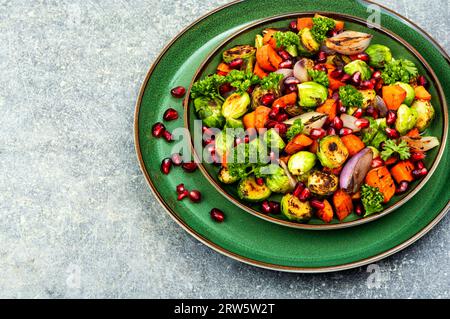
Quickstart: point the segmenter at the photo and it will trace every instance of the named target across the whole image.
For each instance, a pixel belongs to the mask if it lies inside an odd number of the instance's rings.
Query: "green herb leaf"
[[[390,85],[399,82],[410,83],[411,80],[418,75],[418,69],[414,63],[406,59],[400,59],[398,60],[393,60],[385,65],[384,70],[382,74],[382,78],[385,84]]]
[[[274,90],[278,91],[280,82],[283,78],[283,75],[281,74],[272,72],[267,76],[260,80],[260,83],[263,89],[268,90]],[[255,75],[258,79],[259,81],[259,78]]]
[[[323,71],[318,70],[308,69],[308,73],[312,80],[313,81],[324,86],[328,88],[329,86],[329,80],[327,75],[328,74]]]
[[[314,18],[313,19],[313,26],[311,30],[311,32],[316,41],[320,43],[324,41],[326,37],[327,32],[335,28],[336,24],[334,20],[330,18],[324,17],[316,17]]]
[[[354,87],[350,85],[348,85],[340,87],[339,92],[339,96],[342,103],[345,107],[361,107],[363,104],[363,96],[361,92],[360,92]]]
[[[279,31],[275,33],[274,33],[273,37],[276,41],[276,44],[277,48],[283,47],[285,48],[291,46],[297,46],[297,48],[300,44],[300,40],[299,36],[295,33],[291,31],[283,32]]]
[[[395,140],[390,140],[390,139],[385,142],[383,149],[381,153],[381,158],[386,161],[388,159],[392,156],[396,154],[398,154],[400,160],[405,160],[409,158],[411,156],[409,147],[405,140],[401,140],[399,144],[397,144]]]
[[[384,198],[383,194],[380,192],[378,188],[369,186],[369,185],[364,184],[361,188],[361,200],[365,209],[366,213],[365,212],[365,217],[370,215],[374,213],[380,212],[384,209],[382,205]]]
[[[289,141],[302,132],[304,128],[304,126],[301,119],[297,119],[297,121],[296,119],[291,127],[290,126],[286,133],[286,136]]]

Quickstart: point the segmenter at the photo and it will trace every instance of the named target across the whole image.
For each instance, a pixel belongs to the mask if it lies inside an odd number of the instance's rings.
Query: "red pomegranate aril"
[[[269,119],[273,120],[277,120],[276,119],[280,112],[280,109],[276,107],[273,107],[269,113]]]
[[[262,186],[264,185],[264,179],[260,177],[258,178],[256,178],[255,181],[257,185]]]
[[[201,201],[202,196],[200,192],[200,191],[197,190],[193,190],[189,192],[189,197],[192,202],[197,203]]]
[[[325,208],[325,206],[323,202],[317,199],[313,199],[310,201],[310,205],[315,208],[319,210],[321,210]]]
[[[386,119],[386,124],[390,126],[395,124],[397,117],[396,113],[394,111],[390,110],[387,112]]]
[[[269,203],[266,199],[266,201],[263,201],[261,205],[262,212],[266,214],[270,214],[272,212],[272,208],[271,208]]]
[[[283,122],[287,120],[289,119],[287,118],[289,118],[287,114],[283,113],[285,114],[278,114],[277,118],[276,116],[276,121],[279,122]]]
[[[273,103],[275,99],[275,95],[271,93],[264,94],[261,98],[260,102],[265,106],[269,106]]]
[[[320,63],[325,63],[327,59],[328,56],[326,52],[322,51],[320,51],[318,55],[318,57],[317,62]]]
[[[295,84],[296,85],[301,83],[300,80],[299,81],[296,77],[290,76],[292,77],[288,77],[284,80],[284,84],[287,85]]]
[[[322,71],[326,73],[328,72],[328,71],[324,64],[317,64],[314,66],[314,70],[317,70]]]
[[[340,118],[340,117],[337,116],[333,119],[332,124],[333,122],[333,127],[337,130],[339,130],[343,128],[343,122]]]
[[[366,111],[366,115],[371,117],[375,119],[377,119],[379,117],[379,113],[377,109],[372,106],[368,106],[370,107],[367,107]]]
[[[180,201],[189,196],[189,194],[188,190],[184,190],[184,191],[178,194],[177,199],[179,201]]]
[[[357,118],[358,119],[360,119],[361,118],[363,114],[363,110],[360,108],[359,108],[351,115]]]
[[[422,162],[424,161],[420,161],[416,162],[416,168],[420,170],[423,170],[421,169],[426,168],[424,163]]]
[[[181,98],[185,95],[186,91],[186,89],[182,86],[177,86],[171,90],[171,95],[176,98]]]
[[[178,119],[178,111],[172,108],[168,108],[165,112],[163,116],[163,119],[166,121],[170,121]]]
[[[338,109],[340,113],[346,113],[347,109],[342,103],[339,99],[338,104]]]
[[[301,193],[305,188],[305,185],[303,183],[299,182],[296,186],[294,190],[293,194],[295,197],[299,197]]]
[[[321,129],[312,129],[310,132],[310,137],[314,140],[320,139],[326,135],[326,131],[324,129],[320,128]]]
[[[300,194],[298,198],[299,198],[300,201],[305,202],[311,197],[311,192],[308,188],[304,188]]]
[[[297,33],[298,32],[297,25],[297,20],[292,20],[289,24],[289,29],[292,31]]]
[[[265,125],[266,128],[269,129],[274,128],[275,126],[276,124],[277,126],[278,122],[274,120],[268,120]]]
[[[291,55],[287,52],[284,50],[280,50],[279,52],[278,50],[278,54],[283,60],[287,60],[291,59]]]
[[[292,69],[294,65],[293,61],[289,59],[287,60],[286,60],[280,63],[279,66],[280,69]]]
[[[214,208],[210,211],[210,215],[213,220],[220,223],[223,222],[225,217],[223,212],[220,210],[216,208]]]
[[[417,84],[421,86],[424,86],[426,89],[429,85],[428,81],[425,76],[422,75],[417,78]]]
[[[339,101],[340,98],[339,95],[338,91],[335,91],[332,95],[332,97],[331,97],[335,102]]]
[[[246,92],[251,95],[253,92],[255,88],[255,86],[250,86],[247,90]]]
[[[342,78],[343,74],[344,73],[342,69],[336,69],[330,72],[330,76],[334,79],[338,79],[338,80]]]
[[[172,140],[172,135],[169,131],[165,130],[163,133],[163,136],[166,141],[170,143],[171,141],[172,143],[173,138]]]
[[[349,128],[343,128],[339,131],[339,135],[341,136],[345,136],[349,135],[353,133],[353,130]]]
[[[343,74],[340,80],[342,82],[348,82],[352,77],[352,76],[346,73],[344,74]]]
[[[161,172],[166,175],[168,175],[170,172],[172,166],[172,162],[171,158],[166,158],[162,160],[161,167]]]
[[[367,128],[371,125],[370,124],[369,120],[368,120],[364,118],[361,118],[355,121],[355,125],[362,129]]]
[[[285,135],[287,131],[287,125],[283,123],[277,123],[276,125],[275,123],[274,129],[276,129],[277,130],[279,135]]]
[[[400,136],[399,132],[395,129],[391,128],[386,128],[385,131],[388,137],[388,138],[392,139],[396,139],[400,137]]]
[[[336,135],[336,131],[335,128],[331,127],[329,127],[326,132],[327,137],[328,136],[331,136]]]
[[[197,168],[197,164],[194,162],[186,162],[188,163],[183,163],[182,166],[183,170],[189,173],[190,173],[194,172]]]
[[[412,175],[417,179],[418,179],[427,175],[428,174],[428,170],[425,168],[421,168],[423,169],[417,169],[412,171]]]
[[[361,60],[365,62],[368,62],[370,59],[369,55],[367,53],[363,52],[358,54],[356,54],[349,57],[353,60]]]
[[[165,128],[164,124],[160,122],[156,123],[152,126],[152,135],[157,138],[158,138],[162,137],[166,129]]]
[[[178,194],[180,194],[186,191],[185,185],[182,183],[178,185],[177,184],[176,190]]]
[[[404,181],[400,182],[400,183],[396,189],[395,194],[401,194],[407,191],[408,187],[409,187],[409,183],[407,181]]]
[[[376,168],[380,167],[384,165],[384,161],[379,157],[377,157],[373,159],[371,163],[371,168]]]
[[[273,201],[269,201],[269,205],[271,209],[271,213],[274,214],[279,214],[281,211],[280,207],[280,203]]]
[[[361,89],[370,90],[374,89],[374,88],[376,84],[375,82],[374,84],[374,82],[370,80],[366,80],[366,81],[361,82]]]
[[[173,153],[175,154],[172,154],[171,158],[173,165],[178,166],[180,166],[183,162],[183,160],[181,154],[177,153]]]
[[[298,92],[298,86],[295,84],[288,84],[290,85],[285,85],[284,92],[285,90],[285,94],[293,93],[294,92]]]
[[[219,91],[220,95],[224,96],[226,94],[232,91],[233,89],[233,88],[230,83],[225,83],[223,84],[219,87]]]
[[[426,156],[425,153],[419,152],[415,152],[411,153],[411,160],[415,162],[424,160]]]
[[[381,80],[381,71],[378,70],[372,73],[372,79],[374,79],[378,81],[380,78]]]
[[[362,216],[364,213],[364,208],[362,204],[361,203],[357,203],[355,206],[355,212],[357,216]]]
[[[362,78],[361,80],[361,72],[358,71],[356,72],[351,76],[351,80],[354,85],[356,86],[360,86]]]
[[[229,67],[232,69],[237,69],[241,67],[244,61],[242,58],[237,58],[233,60],[229,63]]]

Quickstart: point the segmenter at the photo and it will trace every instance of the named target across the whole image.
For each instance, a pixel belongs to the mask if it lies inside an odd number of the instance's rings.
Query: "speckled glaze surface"
[[[0,115],[0,297],[25,298],[345,298],[449,298],[450,275],[450,218],[449,214],[423,238],[397,254],[370,265],[337,273],[321,274],[292,274],[266,270],[247,265],[217,253],[192,237],[169,217],[150,190],[138,166],[134,147],[133,120],[136,98],[150,66],[169,41],[194,20],[229,1],[225,0],[190,0],[180,1],[140,0],[118,1],[48,1],[0,0],[1,41]],[[445,0],[377,0],[381,4],[407,17],[425,29],[449,52],[449,3]],[[356,234],[351,243],[359,245]],[[182,107],[178,103],[169,106]]]
[[[175,170],[168,176],[163,176],[160,171],[160,161],[171,154],[171,144],[150,137],[151,126],[161,118],[164,108],[158,109],[154,105],[166,105],[176,103],[168,93],[171,87],[190,84],[193,75],[208,54],[218,45],[243,26],[265,18],[295,11],[299,4],[271,1],[244,1],[235,3],[206,17],[193,25],[173,42],[153,66],[143,86],[137,105],[135,129],[138,156],[150,186],[174,219],[191,234],[217,251],[244,262],[267,268],[287,271],[318,272],[341,270],[369,263],[387,256],[399,250],[419,237],[444,216],[450,192],[442,180],[431,177],[430,182],[433,186],[408,201],[395,213],[373,222],[356,228],[335,230],[324,233],[284,228],[247,215],[239,208],[228,202],[224,202],[221,194],[212,190],[203,178],[193,175],[188,176],[179,170]],[[404,25],[399,19],[382,12],[383,26],[407,41],[422,54],[446,89],[445,94],[449,95],[448,86],[450,82],[448,62],[438,48],[423,38],[420,46],[416,48],[414,42],[420,36],[418,32]],[[367,3],[348,1],[344,5],[339,1],[301,1],[303,11],[332,11],[343,13],[349,12],[364,19],[368,17]],[[193,204],[185,201],[181,202],[176,200],[175,186],[182,181],[189,184],[191,189],[207,189],[206,195],[200,204]],[[210,219],[208,212],[214,206],[227,212],[225,224],[218,224]],[[444,159],[436,171],[437,175],[448,174],[448,163]],[[442,128],[445,118],[441,111],[436,120],[436,129]],[[181,124],[167,123],[169,131]],[[420,203],[424,209],[412,210]],[[359,238],[357,247],[353,242],[355,236]],[[244,17],[238,12],[249,12]],[[436,198],[437,192],[445,195]]]

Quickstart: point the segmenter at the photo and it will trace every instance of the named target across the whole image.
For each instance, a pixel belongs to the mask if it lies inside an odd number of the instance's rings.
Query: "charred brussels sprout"
[[[253,110],[262,105],[261,100],[262,97],[267,94],[270,93],[275,94],[273,95],[277,96],[275,92],[274,91],[265,89],[260,86],[256,86],[258,87],[255,87],[251,95],[251,107]]]
[[[415,127],[417,120],[418,116],[418,112],[416,109],[410,108],[406,105],[402,104],[397,111],[397,119],[395,123],[395,127],[399,133],[403,135],[413,128]]]
[[[412,104],[411,108],[417,112],[417,121],[415,126],[422,132],[428,127],[434,118],[435,114],[435,111],[431,103],[432,102],[421,100],[417,100]]]
[[[230,174],[228,169],[224,167],[222,167],[219,172],[218,174],[218,178],[222,183],[227,184],[232,184],[238,181],[239,179],[239,177],[233,176]]]
[[[301,151],[291,156],[288,162],[288,170],[294,175],[302,175],[308,172],[315,166],[316,162],[316,155],[310,152],[305,151]]]
[[[363,97],[363,101],[362,108],[364,108],[364,109],[373,104],[376,98],[376,91],[371,89],[367,89],[369,90],[359,90]]]
[[[415,91],[413,87],[409,84],[401,82],[398,82],[394,84],[398,86],[399,86],[406,91],[407,94],[405,99],[403,103],[409,106],[411,106],[411,105],[415,98]]]
[[[250,97],[248,93],[244,92],[245,93],[235,93],[229,96],[225,101],[222,106],[222,115],[226,118],[237,119],[243,116],[247,111],[250,104]]]
[[[265,184],[261,185],[257,184],[254,177],[252,176],[244,179],[239,183],[238,188],[238,196],[242,199],[249,202],[258,202],[263,201],[270,196],[272,192]]]
[[[318,149],[317,156],[321,163],[324,167],[333,168],[337,168],[344,164],[348,157],[349,153],[347,149],[341,140],[338,136],[328,136],[320,140]]]
[[[369,62],[370,66],[377,68],[382,68],[385,64],[390,62],[392,59],[392,54],[390,49],[386,46],[378,44],[373,44],[368,47],[365,52],[369,55],[370,60]]]
[[[233,128],[235,129],[240,128],[244,129],[243,121],[239,119],[235,119],[229,118],[226,120],[224,128]]]
[[[330,195],[337,190],[338,184],[338,177],[333,174],[328,173],[320,171],[315,171],[308,175],[308,180],[307,184],[312,193],[322,196],[326,196]]]
[[[360,72],[362,81],[365,81],[370,79],[372,75],[370,68],[364,61],[360,60],[355,60],[347,64],[344,68],[344,70],[347,74],[352,75],[357,72]]]
[[[194,100],[194,107],[200,119],[202,119],[204,124],[209,127],[220,128],[224,127],[225,120],[221,113],[222,101],[218,98],[213,99],[205,97],[199,97]]]
[[[313,36],[310,29],[308,28],[303,28],[299,33],[300,38],[303,46],[308,52],[313,53],[319,51],[320,47],[320,43],[317,42]]]
[[[285,173],[283,169],[277,165],[272,164],[269,169],[270,169],[271,174],[267,176],[266,181],[266,183],[268,187],[272,192],[279,193],[286,193],[293,190],[290,183],[289,178]]]
[[[248,45],[239,45],[235,47],[234,47],[223,52],[223,59],[225,63],[229,63],[234,60],[238,58],[244,59],[244,60],[252,57],[256,55],[256,48],[252,46]]]
[[[324,103],[328,96],[328,92],[327,88],[315,82],[305,82],[298,85],[299,105],[306,108],[314,108]]]
[[[302,202],[295,196],[291,194],[286,194],[281,201],[281,211],[284,216],[289,220],[299,222],[305,222],[309,221],[312,217],[313,213],[312,207],[310,206],[309,202]]]
[[[272,128],[265,132],[264,135],[263,139],[266,145],[270,148],[276,148],[280,150],[284,149],[286,145],[284,141],[280,136],[275,129]]]

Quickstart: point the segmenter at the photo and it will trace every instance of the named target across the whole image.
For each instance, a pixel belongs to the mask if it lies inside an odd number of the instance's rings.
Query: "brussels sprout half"
[[[317,170],[309,174],[307,183],[308,187],[311,191],[313,193],[320,196],[326,196],[330,195],[337,190],[339,180],[334,174],[323,172]]]
[[[225,184],[232,184],[238,181],[239,179],[239,177],[237,177],[230,175],[229,171],[227,168],[223,167],[219,170],[218,177],[219,181]]]
[[[298,85],[299,105],[306,108],[314,108],[324,103],[328,96],[328,92],[327,88],[315,82],[305,82]]]
[[[245,93],[235,93],[229,96],[225,101],[222,106],[222,115],[226,118],[237,119],[243,116],[247,111],[250,104],[250,97],[248,93],[244,92]]]
[[[347,64],[344,68],[344,70],[347,74],[352,75],[357,72],[361,72],[361,81],[365,81],[370,79],[372,75],[370,68],[364,61],[360,60],[355,60]]]
[[[320,50],[320,43],[315,40],[309,28],[303,28],[299,33],[300,38],[304,49],[311,53],[314,53]]]
[[[401,82],[398,82],[394,84],[398,86],[399,86],[406,91],[407,94],[405,99],[403,103],[409,106],[411,106],[411,105],[415,98],[415,91],[413,87],[409,84]]]
[[[290,183],[289,178],[285,173],[283,169],[277,165],[271,164],[269,169],[271,173],[271,174],[267,176],[266,181],[267,186],[272,192],[279,193],[284,193],[282,194],[289,192],[293,190]]]
[[[249,202],[258,202],[263,201],[269,197],[272,192],[265,184],[261,185],[257,185],[255,178],[252,176],[241,180],[238,186],[238,195],[240,198]]]
[[[256,55],[256,48],[252,46],[248,45],[239,45],[235,47],[234,47],[223,52],[223,59],[225,63],[229,63],[234,60],[238,58],[241,58],[245,60],[252,57]]]
[[[316,162],[316,155],[310,152],[305,151],[301,151],[291,156],[288,162],[288,170],[294,175],[302,175],[308,172],[315,166]]]
[[[402,104],[397,111],[397,119],[395,123],[395,127],[398,132],[403,135],[413,128],[415,127],[417,120],[418,116],[418,112],[416,109],[410,108],[406,105]]]
[[[304,202],[300,201],[297,197],[291,194],[286,194],[281,201],[281,211],[284,216],[289,220],[299,222],[305,222],[309,221],[312,217],[313,213],[312,207],[310,206],[309,202]]]
[[[392,54],[390,49],[386,46],[378,44],[373,44],[368,47],[365,52],[369,55],[370,61],[369,60],[369,65],[376,68],[381,68],[392,60]]]
[[[417,100],[412,104],[411,108],[417,112],[417,121],[415,125],[419,130],[421,132],[423,132],[430,124],[434,118],[435,116],[435,111],[430,101],[418,100]]]
[[[218,128],[222,128],[225,123],[225,118],[221,115],[222,101],[218,98],[213,99],[205,97],[199,97],[194,100],[194,107],[200,119],[202,119],[204,124],[209,127]]]
[[[280,136],[275,129],[272,128],[265,132],[263,138],[264,141],[267,146],[268,147],[272,149],[273,148],[277,148],[278,150],[282,150],[285,148],[286,144],[282,138]]]
[[[337,136],[327,136],[320,140],[319,145],[317,156],[321,163],[324,167],[333,168],[337,168],[341,166],[347,159],[349,155],[348,151],[341,139]]]

